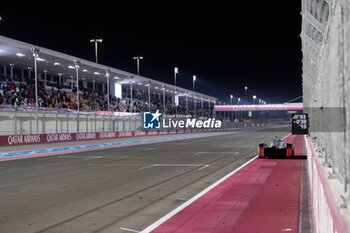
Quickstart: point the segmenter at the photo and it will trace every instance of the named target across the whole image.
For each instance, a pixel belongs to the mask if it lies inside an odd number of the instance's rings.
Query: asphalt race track
[[[0,232],[4,233],[57,232],[87,232],[138,232],[145,228],[222,177],[257,155],[257,144],[263,142],[267,142],[276,135],[283,137],[288,134],[288,130],[274,129],[225,135],[132,146],[101,150],[58,155],[0,162]]]

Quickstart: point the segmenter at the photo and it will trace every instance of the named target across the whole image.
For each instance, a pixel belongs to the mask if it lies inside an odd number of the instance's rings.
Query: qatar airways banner
[[[226,129],[209,130],[207,129],[198,130],[196,129],[160,130],[136,131],[122,131],[100,132],[94,132],[72,133],[64,133],[42,134],[20,135],[12,135],[0,136],[0,146],[10,146],[30,144],[49,143],[61,142],[78,141],[90,140],[109,139],[117,138],[134,137],[145,136],[160,135],[177,134],[190,133],[201,132],[222,131],[226,131],[233,130],[233,128],[228,128]]]
[[[290,103],[286,104],[271,104],[251,105],[214,105],[215,111],[288,111],[303,110],[303,103]]]

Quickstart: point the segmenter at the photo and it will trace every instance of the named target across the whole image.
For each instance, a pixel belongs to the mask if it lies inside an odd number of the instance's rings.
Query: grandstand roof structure
[[[130,85],[130,79],[133,79],[133,88],[147,91],[149,83],[151,92],[160,92],[164,88],[168,95],[176,94],[180,96],[188,94],[189,99],[194,97],[213,102],[218,98],[197,92],[166,83],[155,80],[108,66],[100,64],[73,56],[38,46],[2,36],[0,36],[0,63],[6,65],[15,64],[15,67],[26,70],[34,65],[34,59],[32,49],[39,51],[39,57],[37,65],[38,72],[44,72],[44,70],[58,75],[60,73],[66,76],[75,76],[75,72],[74,61],[79,61],[79,70],[80,74],[79,76],[90,82],[94,80],[102,83],[107,81],[106,76],[107,70],[110,74],[110,80],[115,80],[120,84],[127,86]]]

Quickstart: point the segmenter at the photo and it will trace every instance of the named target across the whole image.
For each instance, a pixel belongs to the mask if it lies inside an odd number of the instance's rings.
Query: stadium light
[[[255,99],[257,98],[256,95],[253,95],[254,105],[255,103]]]
[[[143,58],[142,56],[137,56],[132,58],[137,61],[137,75],[141,74],[140,73],[139,66],[139,61],[144,59]]]
[[[91,39],[90,42],[95,44],[95,58],[97,64],[98,62],[98,43],[102,43],[102,39],[100,39],[94,38],[96,39]]]
[[[174,67],[174,84],[176,88],[176,76],[178,73],[178,68],[176,67]]]
[[[24,57],[25,55],[22,53],[16,53],[16,56],[20,57]]]
[[[193,75],[193,91],[195,91],[195,87],[196,75]]]

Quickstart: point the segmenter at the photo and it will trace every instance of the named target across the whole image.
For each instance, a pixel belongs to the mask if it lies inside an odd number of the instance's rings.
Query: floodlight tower
[[[98,43],[102,43],[102,39],[100,39],[94,38],[96,39],[91,39],[90,42],[95,44],[95,60],[97,64],[98,62]]]
[[[132,58],[137,61],[137,74],[138,76],[140,74],[139,70],[140,72],[140,66],[139,68],[140,60],[143,60],[143,57],[141,56],[137,56]]]

